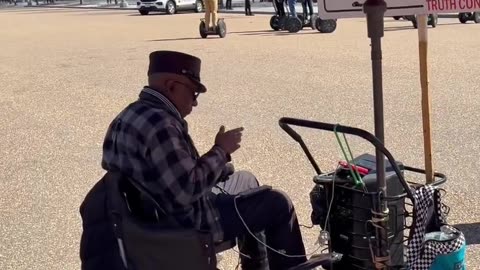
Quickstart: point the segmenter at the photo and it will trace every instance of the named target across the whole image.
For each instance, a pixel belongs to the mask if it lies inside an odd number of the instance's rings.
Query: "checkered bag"
[[[407,263],[410,270],[444,270],[448,269],[461,270],[466,269],[464,264],[465,250],[465,239],[463,233],[457,229],[447,224],[445,211],[443,209],[439,190],[431,186],[427,185],[416,189],[414,193],[414,218],[408,244],[407,253]]]

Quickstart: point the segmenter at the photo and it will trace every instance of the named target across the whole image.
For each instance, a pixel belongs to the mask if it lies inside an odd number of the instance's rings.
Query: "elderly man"
[[[248,256],[241,256],[242,269],[264,269],[279,270],[288,268],[306,261],[304,245],[293,205],[287,195],[280,191],[271,189],[249,196],[241,196],[236,199],[237,194],[259,187],[258,180],[250,173],[245,171],[229,172],[231,156],[240,146],[243,128],[235,128],[230,130],[220,127],[210,149],[202,156],[198,153],[190,136],[185,118],[199,102],[199,95],[207,92],[206,88],[200,81],[201,59],[184,53],[169,51],[157,51],[150,54],[150,63],[148,73],[148,85],[141,90],[138,100],[127,106],[111,123],[105,138],[102,166],[106,171],[115,170],[143,184],[172,217],[182,225],[210,231],[217,242],[228,240],[241,239],[240,252]],[[268,249],[268,261],[265,245],[259,242],[266,242],[274,251]]]

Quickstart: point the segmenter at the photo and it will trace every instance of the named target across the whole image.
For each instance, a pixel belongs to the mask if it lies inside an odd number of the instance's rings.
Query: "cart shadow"
[[[472,223],[468,224],[460,224],[452,225],[462,231],[465,236],[466,241],[467,245],[473,245],[480,244],[480,223]]]

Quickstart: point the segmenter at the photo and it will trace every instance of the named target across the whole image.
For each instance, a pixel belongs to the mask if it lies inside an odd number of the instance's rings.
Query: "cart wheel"
[[[475,23],[480,23],[480,12],[474,12],[473,15],[473,19]]]
[[[312,15],[310,19],[310,25],[313,30],[317,29],[316,28],[316,23],[318,16],[314,15]]]
[[[225,23],[223,19],[219,19],[217,22],[217,30],[216,28],[218,35],[219,33],[220,38],[224,38],[226,36],[227,32],[227,28]]]
[[[431,28],[435,28],[437,26],[438,22],[438,15],[436,14],[431,14],[429,15],[429,19],[430,25],[433,27]]]
[[[275,15],[276,16],[272,16],[270,20],[270,27],[275,31],[276,31],[280,30],[279,23],[279,17]]]
[[[337,24],[337,23],[336,19],[324,20],[317,18],[315,24],[316,29],[320,32],[323,33],[332,33],[336,30]]]
[[[459,13],[458,17],[460,22],[463,24],[465,24],[468,20],[468,14],[466,13]]]
[[[206,38],[208,36],[206,32],[206,25],[204,21],[201,21],[200,26],[199,24],[199,29],[200,35],[202,38]]]

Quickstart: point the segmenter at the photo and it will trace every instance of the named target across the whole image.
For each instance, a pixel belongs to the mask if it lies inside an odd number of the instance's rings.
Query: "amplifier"
[[[348,169],[341,166],[335,173],[314,177],[315,186],[310,195],[312,207],[312,222],[330,233],[330,252],[335,252],[343,254],[342,260],[334,265],[332,269],[375,269],[372,254],[375,250],[375,229],[368,221],[372,219],[372,210],[378,200],[375,156],[364,154],[351,161],[363,171],[361,177],[364,187],[356,186]],[[388,201],[389,215],[388,221],[389,229],[388,236],[392,269],[398,269],[404,265],[404,248],[405,210],[405,196],[398,196],[404,194],[404,189],[388,160],[385,160],[386,167],[387,197],[399,197]],[[327,228],[324,228],[328,210],[331,203]],[[403,164],[397,163],[402,173],[403,173]],[[335,174],[335,181],[332,180]]]

